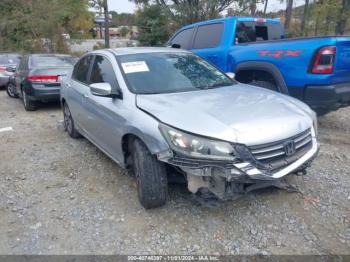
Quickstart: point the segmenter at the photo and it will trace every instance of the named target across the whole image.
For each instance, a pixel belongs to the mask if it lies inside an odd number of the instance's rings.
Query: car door
[[[224,29],[224,23],[212,23],[214,24],[209,24],[198,26],[194,39],[193,44],[192,51],[216,66],[224,70],[226,69],[226,51],[221,42],[223,37]]]
[[[28,73],[29,68],[28,67],[28,56],[24,56],[15,72],[15,79],[16,89],[18,94],[21,94],[21,87]]]
[[[87,129],[91,140],[97,144],[100,148],[117,161],[120,161],[122,155],[120,143],[122,134],[121,130],[126,120],[120,115],[120,110],[122,110],[122,106],[123,100],[118,98],[96,96],[89,92],[87,96],[84,96],[84,114],[83,119],[85,128]],[[114,93],[120,92],[118,81],[112,63],[107,56],[97,54],[95,56],[91,70],[89,84],[100,83],[109,83],[111,86]]]
[[[81,129],[85,132],[87,131],[83,120],[84,116],[83,109],[83,104],[85,96],[87,96],[89,92],[88,78],[90,69],[92,65],[93,57],[92,55],[87,55],[80,59],[76,64],[73,69],[72,75],[65,83],[63,87],[66,94],[67,102],[74,120],[79,129]]]

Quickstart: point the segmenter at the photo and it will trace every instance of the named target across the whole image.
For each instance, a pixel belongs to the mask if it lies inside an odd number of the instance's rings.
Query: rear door
[[[223,36],[224,30],[224,23],[220,22],[219,23],[215,23],[198,26],[194,38],[192,49],[192,51],[216,66],[224,70],[226,69],[227,52],[222,43]]]
[[[336,43],[336,58],[335,63],[334,78],[333,78],[335,83],[339,83],[350,82],[350,37],[338,37]]]

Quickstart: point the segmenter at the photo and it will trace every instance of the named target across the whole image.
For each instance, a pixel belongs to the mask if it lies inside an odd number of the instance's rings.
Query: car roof
[[[187,51],[182,49],[178,49],[165,47],[131,47],[127,48],[121,48],[109,49],[112,53],[118,56],[135,54],[154,53],[173,53],[186,52],[190,53]],[[91,53],[95,53],[97,52],[93,52]]]
[[[213,23],[217,23],[226,21],[231,20],[236,20],[239,22],[253,22],[258,19],[264,19],[267,23],[280,24],[280,19],[278,18],[266,18],[254,17],[234,16],[229,16],[231,17],[226,17],[213,19],[209,20],[202,21],[195,23],[187,25],[179,29],[178,31],[180,31],[184,29],[192,28],[193,27],[205,25]]]
[[[55,56],[72,56],[68,54],[64,54],[48,53],[38,53],[36,54],[30,54],[29,56],[43,57],[52,56],[50,57]]]

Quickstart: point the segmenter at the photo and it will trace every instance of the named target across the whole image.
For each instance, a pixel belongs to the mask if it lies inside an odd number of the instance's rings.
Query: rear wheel
[[[70,136],[75,139],[80,137],[80,134],[75,127],[74,121],[71,114],[70,110],[67,104],[68,103],[64,103],[63,107],[64,121],[64,127],[67,132],[69,135]]]
[[[36,106],[36,102],[31,100],[30,99],[26,93],[24,89],[22,92],[22,94],[24,107],[26,111],[35,111],[37,107]]]
[[[18,98],[18,95],[16,90],[16,86],[12,83],[10,81],[6,87],[6,91],[9,97],[14,98]]]
[[[144,208],[149,209],[159,207],[165,205],[167,201],[168,190],[168,186],[166,168],[164,164],[157,160],[157,158],[149,152],[149,151],[142,141],[135,139],[132,144],[131,154],[133,161],[132,167],[135,175],[137,184],[138,196],[140,202]]]

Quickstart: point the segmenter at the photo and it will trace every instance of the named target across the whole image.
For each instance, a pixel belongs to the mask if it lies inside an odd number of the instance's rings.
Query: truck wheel
[[[22,94],[24,107],[26,111],[35,111],[37,109],[36,104],[36,102],[29,99],[29,98],[25,91],[23,89]]]
[[[280,92],[279,88],[273,83],[272,82],[264,81],[256,80],[258,81],[254,81],[249,84],[260,87],[274,91]]]
[[[80,133],[76,130],[75,126],[71,113],[67,104],[68,103],[64,103],[63,109],[64,119],[64,129],[66,130],[70,137],[76,139],[80,137]]]
[[[132,148],[131,153],[133,162],[132,166],[134,174],[136,178],[138,194],[139,201],[144,208],[149,209],[159,207],[165,205],[167,201],[168,189],[167,175],[165,165],[157,160],[155,156],[151,154],[147,148],[144,143],[137,139],[135,139],[132,144]]]
[[[6,91],[9,97],[14,98],[18,98],[18,95],[16,91],[16,86],[12,83],[8,83],[8,85],[6,87]]]

